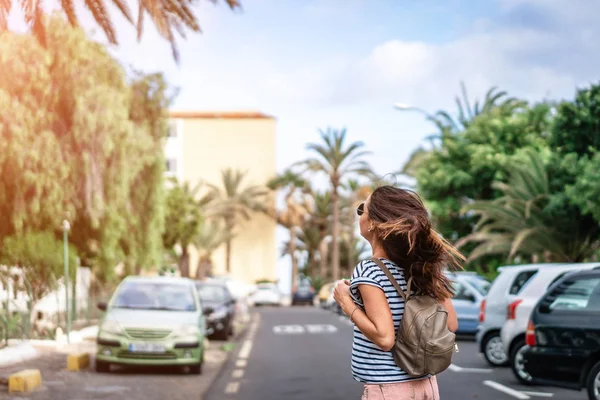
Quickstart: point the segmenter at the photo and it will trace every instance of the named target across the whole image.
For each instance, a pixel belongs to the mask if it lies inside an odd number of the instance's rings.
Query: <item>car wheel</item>
[[[214,339],[217,340],[224,341],[228,339],[229,333],[229,328],[227,327],[222,328],[224,329],[215,332],[214,335]]]
[[[199,363],[191,366],[190,365],[189,370],[190,374],[196,375],[200,375],[202,372],[202,362]]]
[[[587,384],[588,394],[589,400],[600,400],[600,360],[592,368],[588,376]]]
[[[500,334],[496,332],[487,335],[484,339],[482,345],[484,357],[489,364],[495,367],[502,367],[508,365],[508,358],[504,350],[504,348]]]
[[[110,364],[106,362],[100,360],[96,360],[95,363],[95,368],[96,372],[101,373],[106,373],[110,372]]]
[[[515,376],[519,381],[520,383],[528,385],[532,383],[532,378],[530,374],[526,371],[525,367],[524,358],[524,353],[528,347],[526,344],[524,339],[519,339],[512,347],[510,353],[510,362],[511,368]]]

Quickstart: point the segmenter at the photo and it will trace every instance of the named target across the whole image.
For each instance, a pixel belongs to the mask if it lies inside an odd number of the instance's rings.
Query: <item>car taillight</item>
[[[483,323],[485,319],[486,300],[485,299],[481,302],[480,306],[479,319],[479,323]]]
[[[516,309],[518,306],[522,301],[522,299],[518,299],[509,304],[508,308],[507,309],[507,319],[511,319],[512,320],[516,319],[516,314],[515,316],[516,310]]]
[[[529,321],[529,322],[526,333],[526,344],[529,346],[536,346],[536,342],[535,327],[532,321]]]
[[[315,293],[315,289],[312,287],[310,287],[310,293]]]

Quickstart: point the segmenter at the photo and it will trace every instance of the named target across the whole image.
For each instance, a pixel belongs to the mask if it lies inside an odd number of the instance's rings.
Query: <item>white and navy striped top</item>
[[[391,352],[382,350],[365,336],[355,325],[354,327],[352,354],[352,373],[355,380],[367,384],[376,384],[400,382],[417,379],[422,379],[423,377],[412,378],[396,365]],[[380,267],[374,262],[368,259],[359,263],[353,272],[350,289],[351,296],[357,305],[364,311],[362,300],[359,290],[359,285],[371,285],[383,289],[391,310],[395,329],[397,331],[404,312],[404,300],[394,287]],[[388,268],[403,290],[407,290],[403,270],[390,260],[380,259]]]

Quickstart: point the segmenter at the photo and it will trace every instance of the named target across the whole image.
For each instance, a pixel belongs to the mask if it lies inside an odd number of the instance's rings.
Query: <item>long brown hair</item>
[[[368,217],[374,223],[375,233],[382,241],[384,249],[389,259],[401,267],[404,271],[406,280],[413,278],[412,288],[430,295],[439,301],[452,297],[453,293],[451,283],[442,270],[446,267],[451,270],[462,269],[461,263],[465,260],[464,256],[433,229],[428,213],[421,199],[415,192],[390,186],[381,186],[372,193],[368,207]]]

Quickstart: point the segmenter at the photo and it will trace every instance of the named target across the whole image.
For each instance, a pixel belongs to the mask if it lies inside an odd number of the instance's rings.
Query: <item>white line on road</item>
[[[522,391],[524,394],[535,397],[542,397],[549,398],[553,397],[554,393],[538,392],[526,391]]]
[[[493,369],[475,368],[467,368],[458,366],[454,364],[452,364],[447,368],[450,370],[454,372],[458,372],[477,373],[489,373],[493,372]]]
[[[228,394],[232,394],[237,393],[237,392],[239,388],[239,382],[230,382],[227,386],[225,390],[225,393]]]
[[[242,369],[237,369],[233,371],[232,376],[233,379],[238,379],[242,378],[244,374],[244,370]]]
[[[532,398],[530,396],[522,392],[513,389],[503,385],[494,381],[487,380],[482,383],[487,386],[509,395],[521,400],[526,400]]]
[[[251,340],[246,340],[243,344],[239,354],[238,357],[238,358],[243,359],[247,359],[252,349],[253,344]]]
[[[247,366],[247,361],[244,359],[240,359],[236,361],[236,367],[241,368],[243,368]]]
[[[273,332],[276,334],[301,334],[305,332],[304,326],[300,325],[279,325],[273,327]]]

